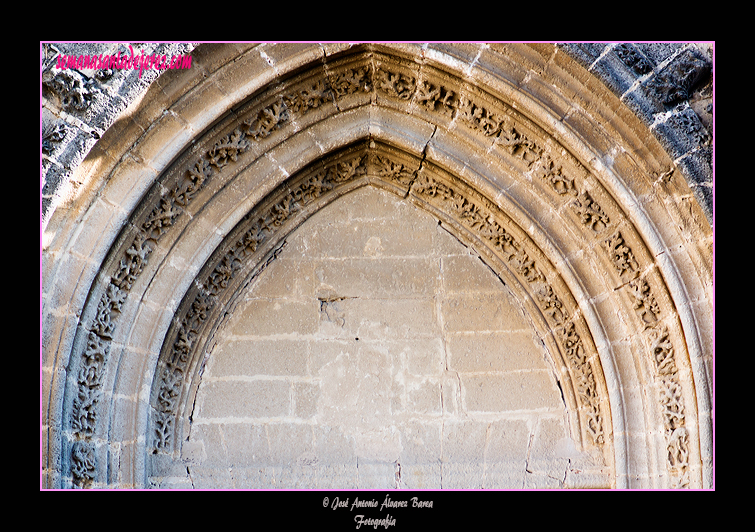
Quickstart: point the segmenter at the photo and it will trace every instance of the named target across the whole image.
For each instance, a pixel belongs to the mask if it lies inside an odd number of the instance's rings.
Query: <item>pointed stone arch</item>
[[[144,486],[153,462],[180,460],[181,437],[214,331],[233,308],[235,296],[276,256],[289,233],[334,199],[366,185],[389,190],[430,213],[476,252],[515,292],[545,337],[572,413],[572,434],[583,448],[597,449],[614,470],[614,487],[702,487],[710,484],[711,449],[709,363],[712,348],[704,332],[711,323],[709,231],[697,212],[686,212],[687,184],[668,177],[673,163],[645,127],[577,64],[564,56],[545,57],[529,46],[428,48],[410,45],[359,46],[265,45],[237,54],[235,47],[221,47],[201,58],[206,69],[153,86],[122,128],[117,124],[90,157],[91,188],[71,210],[50,222],[57,231],[45,280],[70,280],[55,292],[49,319],[53,370],[49,388],[48,466],[52,486]],[[75,328],[66,323],[68,312],[78,316]]]

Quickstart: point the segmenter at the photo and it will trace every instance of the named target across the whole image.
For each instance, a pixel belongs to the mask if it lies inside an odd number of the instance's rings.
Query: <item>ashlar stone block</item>
[[[199,406],[199,417],[212,419],[239,418],[243,419],[280,417],[289,415],[291,403],[290,383],[284,380],[227,380],[206,382],[203,392],[203,402]]]
[[[442,309],[445,327],[448,332],[469,331],[513,331],[530,329],[522,310],[513,305],[511,301],[498,294],[459,294],[445,298],[442,303]]]
[[[528,371],[497,374],[482,374],[462,375],[462,381],[464,400],[467,409],[471,411],[486,412],[512,412],[545,408],[557,409],[561,407],[559,393],[550,373],[546,371]]]
[[[461,372],[513,371],[531,369],[547,369],[544,349],[541,344],[537,342],[532,331],[514,332],[464,333],[448,335],[446,341],[450,369]]]
[[[285,334],[310,334],[316,332],[319,322],[319,308],[316,300],[304,301],[281,299],[252,299],[246,303],[243,309],[236,310],[242,315],[244,319],[236,321],[230,329],[231,334],[243,336],[271,336]]]
[[[306,340],[272,339],[242,339],[223,342],[213,353],[207,372],[208,377],[222,377],[243,376],[252,377],[260,375],[277,376],[306,376],[308,372],[308,344]]]

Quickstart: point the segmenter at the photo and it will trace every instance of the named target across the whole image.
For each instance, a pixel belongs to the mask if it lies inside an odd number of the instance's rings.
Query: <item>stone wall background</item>
[[[706,54],[712,58],[712,48],[697,44],[661,45],[570,44],[558,45],[538,45],[543,58],[562,51],[576,58],[610,87],[643,119],[675,158],[678,168],[685,176],[712,221],[712,63],[706,59]],[[43,175],[42,212],[44,225],[56,206],[80,185],[74,178],[76,169],[105,131],[123,117],[125,108],[137,102],[152,84],[161,85],[157,71],[144,72],[140,78],[137,71],[93,72],[69,72],[61,75],[48,68],[55,64],[55,54],[98,53],[102,50],[124,49],[124,45],[99,45],[105,47],[95,50],[64,44],[41,47],[46,60],[42,80],[43,101],[42,161]],[[317,292],[315,298],[309,297],[323,315],[332,317],[337,325],[343,309],[354,302],[339,295]],[[153,45],[135,44],[135,53],[179,53],[197,49],[192,45]],[[288,410],[294,414],[299,405],[295,383],[290,381]],[[202,461],[201,445],[197,445],[196,454],[185,458],[190,462],[197,460],[197,467]],[[366,241],[362,249],[376,251],[376,241],[368,246]],[[352,241],[341,239],[338,244],[351,245]],[[354,353],[365,353],[362,343]],[[192,72],[191,76],[201,76],[201,72]],[[150,125],[142,124],[146,133]],[[311,372],[307,378],[316,378]]]
[[[611,486],[612,473],[600,459],[579,451],[569,432],[569,415],[546,348],[518,300],[480,258],[443,228],[432,216],[394,194],[368,186],[340,198],[310,218],[292,234],[275,261],[249,287],[230,318],[218,331],[192,411],[190,437],[182,446],[184,467],[168,475],[154,472],[151,482],[159,488],[223,488],[470,489],[603,488]]]
[[[713,223],[713,43],[563,43],[537,45],[547,53],[554,47],[574,58],[604,83],[648,125],[670,154],[706,213],[709,223]],[[77,167],[104,132],[130,104],[137,100],[162,72],[151,68],[140,75],[138,70],[86,71],[67,70],[62,72],[54,68],[58,54],[71,55],[131,53],[127,43],[41,43],[42,122],[41,199],[42,227],[46,225],[56,205],[78,186],[72,178]],[[135,55],[146,54],[175,55],[191,53],[200,43],[130,43]]]

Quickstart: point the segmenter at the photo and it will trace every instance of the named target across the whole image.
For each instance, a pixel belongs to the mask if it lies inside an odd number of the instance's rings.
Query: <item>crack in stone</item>
[[[403,197],[405,199],[409,196],[422,168],[427,157],[428,147],[434,136],[437,131],[438,127],[436,124],[433,129],[432,133],[426,142],[423,148],[419,165],[417,169],[413,174],[412,179],[409,184],[406,192]]]
[[[319,310],[324,320],[338,325],[343,328],[345,324],[345,313],[339,309],[335,303],[346,300],[357,299],[359,298],[356,296],[344,296],[322,295],[317,297],[320,304]]]
[[[532,443],[532,442],[534,438],[534,433],[530,433],[530,436],[528,442],[526,455],[525,462],[525,471],[528,473],[532,474],[534,472],[529,469],[529,461]],[[524,488],[524,484],[523,483],[522,488]]]

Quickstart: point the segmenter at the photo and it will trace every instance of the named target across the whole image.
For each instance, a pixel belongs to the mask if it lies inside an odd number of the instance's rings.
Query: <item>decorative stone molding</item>
[[[688,100],[691,96],[692,89],[702,80],[710,74],[710,65],[699,54],[689,50],[685,50],[648,82],[649,86],[664,104],[669,105],[674,104],[682,100]]]
[[[170,455],[178,450],[186,409],[220,314],[232,311],[235,294],[275,260],[287,233],[328,202],[357,187],[371,185],[386,188],[423,207],[468,239],[499,273],[513,276],[539,310],[557,349],[566,394],[573,393],[580,442],[611,460],[614,454],[614,418],[602,362],[611,349],[591,336],[597,325],[586,317],[594,302],[569,290],[576,284],[560,274],[572,267],[557,254],[558,243],[549,245],[536,235],[539,221],[527,225],[508,211],[504,193],[496,197],[495,186],[443,160],[441,132],[494,159],[501,167],[492,172],[516,174],[532,196],[568,225],[568,230],[588,244],[595,253],[589,260],[608,264],[605,284],[614,284],[608,297],[629,303],[615,312],[627,318],[627,333],[643,340],[658,395],[654,407],[664,434],[668,480],[677,488],[700,485],[691,461],[696,455],[696,426],[686,418],[695,414],[686,377],[689,364],[674,304],[661,277],[648,274],[658,267],[642,245],[643,237],[586,159],[570,151],[568,144],[501,97],[495,86],[482,87],[427,60],[411,63],[380,49],[360,53],[335,57],[283,77],[234,107],[234,113],[195,138],[191,146],[165,169],[124,226],[89,293],[68,367],[70,390],[63,430],[63,477],[79,487],[106,485],[110,474],[105,460],[111,380],[119,362],[111,356],[122,313],[142,296],[141,279],[150,279],[160,264],[151,260],[158,249],[160,258],[211,197],[257,161],[267,156],[280,142],[350,109],[391,110],[417,117],[435,133],[421,148],[394,147],[379,133],[362,136],[349,147],[330,147],[291,166],[296,171],[277,182],[226,235],[177,304],[172,327],[167,331],[152,383],[147,446],[149,453]],[[653,63],[633,47],[616,48],[616,52],[639,75],[647,75]],[[680,87],[690,89],[698,78],[689,73]],[[47,136],[48,142],[59,142],[64,133],[57,129]]]
[[[583,425],[592,445],[601,446],[606,442],[597,381],[602,379],[595,376],[596,371],[593,367],[597,356],[587,351],[574,323],[574,317],[565,311],[565,306],[540,268],[530,257],[523,243],[506,230],[498,220],[503,215],[489,203],[470,199],[467,193],[462,193],[454,187],[423,174],[411,191],[416,195],[447,214],[486,243],[515,272],[526,282],[543,310],[550,319],[559,340],[572,377],[579,402],[580,413],[584,416]]]

